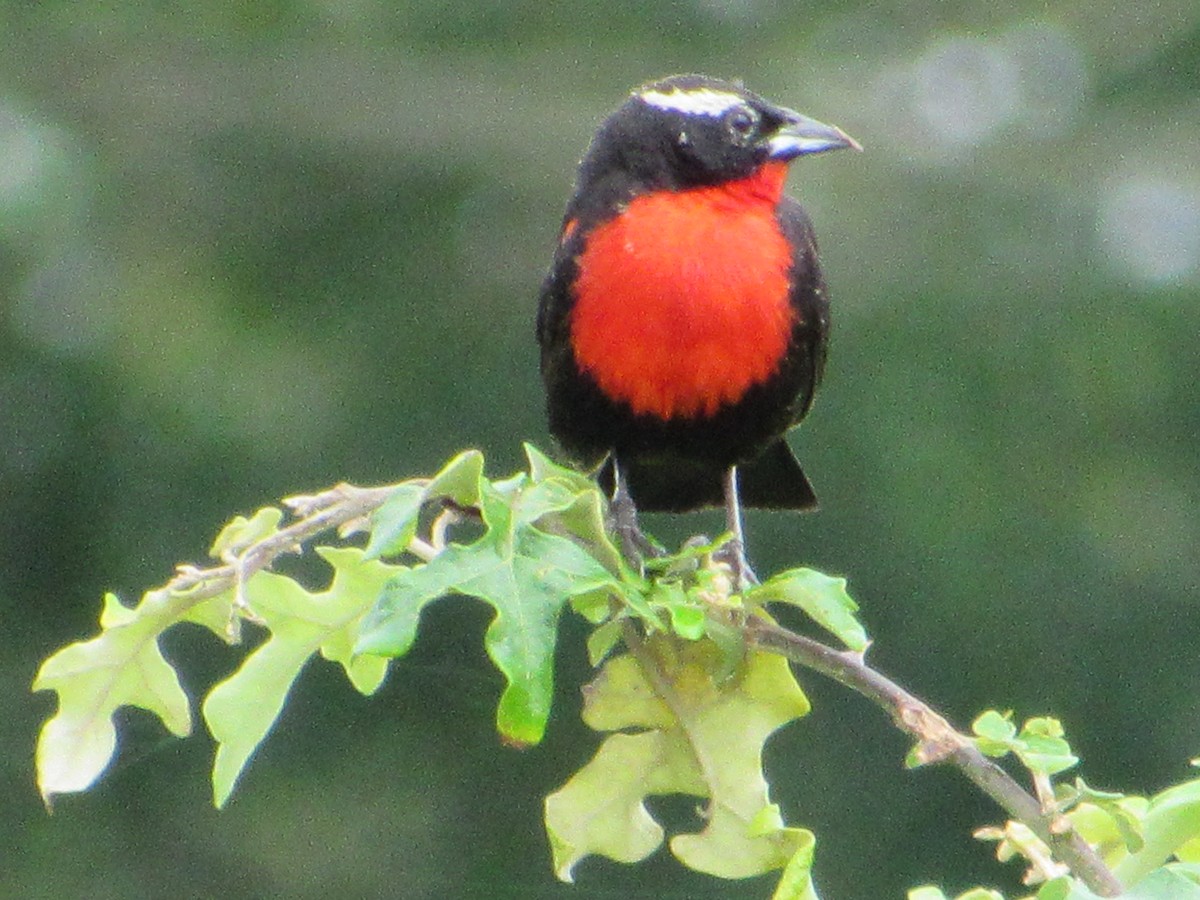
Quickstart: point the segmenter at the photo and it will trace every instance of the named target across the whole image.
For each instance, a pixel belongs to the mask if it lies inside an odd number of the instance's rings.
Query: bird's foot
[[[636,521],[623,521],[618,517],[614,517],[612,528],[618,546],[623,556],[630,562],[639,567],[646,558],[661,555],[661,550],[652,543],[641,530]]]
[[[639,528],[637,510],[629,493],[622,485],[614,494],[610,507],[610,517],[611,527],[619,548],[626,559],[638,568],[645,558],[660,555],[661,552]]]
[[[736,537],[731,539],[714,554],[714,560],[729,566],[731,572],[734,592],[740,594],[760,583],[746,556],[743,542]]]

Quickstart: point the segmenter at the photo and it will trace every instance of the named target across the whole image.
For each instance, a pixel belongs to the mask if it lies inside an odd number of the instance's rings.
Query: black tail
[[[818,501],[812,486],[786,441],[781,437],[751,462],[738,466],[739,494],[743,505],[747,507],[781,510],[813,510],[818,507]]]
[[[659,460],[621,460],[621,468],[636,507],[644,512],[683,512],[724,504],[723,486],[725,470],[698,461],[671,458]],[[812,487],[787,443],[780,437],[753,460],[738,467],[740,500],[745,507],[781,510],[809,510],[817,508],[817,499]],[[602,488],[611,494],[613,487],[612,457],[602,465],[597,477]]]

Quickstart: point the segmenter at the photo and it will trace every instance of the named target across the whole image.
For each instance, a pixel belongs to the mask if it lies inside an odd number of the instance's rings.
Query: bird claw
[[[639,568],[646,557],[661,555],[659,551],[640,529],[636,507],[618,472],[617,477],[617,487],[611,499],[610,508],[610,525],[622,554],[626,559]]]
[[[733,588],[735,592],[740,594],[761,583],[751,567],[746,556],[743,542],[736,537],[731,539],[713,554],[714,560],[729,566],[733,580]]]

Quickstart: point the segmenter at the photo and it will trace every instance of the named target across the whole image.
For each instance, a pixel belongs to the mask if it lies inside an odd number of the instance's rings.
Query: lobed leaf
[[[114,594],[107,594],[100,619],[101,633],[88,641],[73,643],[55,653],[41,666],[31,689],[57,691],[58,712],[41,728],[36,751],[37,784],[47,807],[56,794],[88,789],[109,765],[116,748],[116,732],[113,717],[121,706],[135,706],[156,715],[171,733],[181,738],[190,734],[192,725],[190,703],[172,666],[164,659],[157,641],[163,631],[184,619],[199,602],[191,592],[181,593],[161,589],[147,592],[135,608],[125,607]],[[213,626],[230,618],[231,595],[202,601],[209,615],[200,618]]]
[[[474,597],[493,606],[496,614],[485,635],[485,649],[507,682],[497,707],[497,727],[504,740],[521,746],[540,742],[549,715],[553,684],[552,666],[558,618],[565,603],[575,597],[595,597],[612,592],[631,598],[637,592],[581,546],[573,532],[581,529],[589,536],[598,525],[595,486],[589,481],[581,483],[578,475],[560,476],[552,464],[528,448],[542,481],[519,476],[495,484],[478,474],[475,504],[483,520],[484,532],[470,544],[452,544],[430,561],[399,573],[385,585],[374,609],[364,624],[355,649],[357,653],[399,657],[411,647],[423,606],[448,594]]]
[[[205,721],[217,744],[212,777],[215,806],[224,807],[249,760],[279,716],[292,685],[309,659],[317,653],[341,665],[355,688],[364,694],[372,694],[385,678],[387,661],[378,657],[356,657],[351,653],[357,628],[384,583],[394,576],[400,567],[365,558],[364,551],[352,548],[318,548],[317,552],[333,567],[334,574],[327,590],[311,593],[292,579],[270,572],[259,572],[244,584],[245,599],[271,636],[247,656],[235,673],[212,689],[202,707]]]
[[[710,640],[689,642],[658,635],[645,643],[657,674],[649,679],[638,661],[628,654],[609,659],[585,693],[584,719],[593,729],[617,732],[606,738],[593,759],[545,801],[546,825],[559,878],[570,882],[577,862],[594,853],[627,863],[643,859],[660,845],[665,834],[644,805],[647,796],[680,793],[707,798],[706,825],[700,832],[676,835],[669,841],[673,854],[688,867],[724,878],[746,877],[785,868],[787,891],[779,896],[813,896],[807,874],[811,861],[811,833],[784,826],[776,806],[770,803],[762,766],[762,745],[776,729],[809,711],[808,703],[782,657],[759,651],[749,653],[731,678],[718,680],[713,673],[721,665],[721,653]]]
[[[866,632],[855,616],[858,607],[846,590],[846,579],[833,577],[812,569],[802,568],[782,572],[747,593],[746,600],[761,603],[779,602],[798,607],[852,650],[862,652],[870,645]]]

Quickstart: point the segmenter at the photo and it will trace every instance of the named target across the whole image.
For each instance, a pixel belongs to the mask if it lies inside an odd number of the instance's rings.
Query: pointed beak
[[[847,148],[859,151],[863,149],[859,143],[836,126],[828,125],[787,109],[780,109],[784,120],[767,141],[770,159],[788,161],[800,156],[832,150]]]

